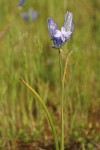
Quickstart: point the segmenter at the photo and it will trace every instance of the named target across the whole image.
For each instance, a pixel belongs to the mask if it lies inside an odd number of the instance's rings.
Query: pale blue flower
[[[38,14],[37,12],[32,10],[33,9],[29,9],[27,12],[21,13],[21,17],[26,21],[32,20],[33,21],[37,18]]]
[[[62,30],[58,30],[58,28],[56,24],[57,23],[53,23],[55,22],[50,18],[48,18],[48,31],[52,41],[53,41],[53,43],[52,47],[55,48],[60,48],[63,44],[67,42],[70,37],[72,33],[73,27],[74,29],[74,24],[72,23],[72,19],[73,17],[71,12],[67,12],[65,15],[64,23],[61,29]]]

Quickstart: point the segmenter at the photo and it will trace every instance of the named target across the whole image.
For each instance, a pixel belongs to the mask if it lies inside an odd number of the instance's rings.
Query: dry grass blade
[[[73,51],[71,51],[68,56],[67,56],[65,65],[64,70],[64,72],[62,78],[62,82],[63,86],[65,82],[66,71],[69,59]]]

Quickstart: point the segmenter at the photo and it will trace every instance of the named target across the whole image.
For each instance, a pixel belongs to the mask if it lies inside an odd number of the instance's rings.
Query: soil
[[[52,140],[51,142],[49,141],[48,143],[42,142],[31,141],[29,142],[24,142],[20,139],[19,138],[17,142],[16,140],[16,146],[12,147],[14,148],[7,149],[9,148],[3,150],[55,150],[55,146]],[[100,145],[95,143],[94,144],[92,140],[91,142],[93,145],[93,147],[91,149],[87,147],[89,140],[86,140],[85,145],[82,146],[82,143],[80,143],[72,139],[71,138],[69,143],[65,145],[65,150],[100,150]]]

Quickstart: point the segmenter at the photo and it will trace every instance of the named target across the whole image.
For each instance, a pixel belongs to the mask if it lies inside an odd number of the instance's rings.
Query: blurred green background
[[[39,138],[43,135],[40,134],[45,130],[46,125],[48,125],[45,114],[39,103],[37,102],[35,97],[24,86],[18,79],[19,77],[22,78],[30,84],[41,96],[44,100],[49,110],[52,115],[58,131],[59,133],[60,114],[61,96],[60,87],[59,62],[58,53],[56,50],[51,48],[51,43],[50,38],[48,34],[47,23],[47,18],[50,17],[58,24],[59,30],[63,24],[64,16],[67,11],[71,11],[73,14],[73,18],[74,26],[73,34],[68,42],[62,48],[65,53],[68,53],[73,50],[73,54],[71,56],[68,64],[65,88],[65,100],[64,104],[65,118],[65,131],[67,138],[73,135],[74,132],[80,136],[81,131],[86,130],[88,134],[92,129],[94,133],[91,137],[95,138],[98,142],[100,127],[99,128],[100,120],[100,48],[100,0],[73,0],[27,0],[23,7],[20,10],[17,6],[18,2],[17,0],[11,1],[13,0],[0,0],[0,146],[2,147],[8,144],[9,146],[9,140],[13,143],[16,138],[23,137],[30,137],[30,136]],[[22,12],[26,12],[30,8],[38,12],[38,16],[33,22],[31,21],[26,22],[22,19],[20,15]],[[66,56],[62,56],[62,62],[64,66]]]

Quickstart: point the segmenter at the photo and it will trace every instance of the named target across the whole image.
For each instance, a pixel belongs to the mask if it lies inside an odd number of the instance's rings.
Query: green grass
[[[36,0],[28,0],[21,11],[17,6],[17,0],[15,1],[9,0],[9,2],[5,0],[0,0],[0,147],[7,145],[9,146],[9,141],[13,142],[20,136],[24,137],[28,136],[37,137],[37,139],[42,136],[41,134],[45,129],[46,116],[39,103],[35,99],[35,98],[18,80],[19,77],[27,81],[40,95],[44,100],[50,111],[53,117],[57,129],[59,134],[60,119],[59,116],[61,102],[60,95],[60,88],[59,65],[59,60],[57,51],[51,48],[51,44],[47,29],[47,17],[53,17],[53,18],[60,28],[63,22],[64,15],[67,10],[73,12],[73,21],[75,25],[72,36],[66,45],[62,48],[64,52],[68,52],[73,50],[73,54],[71,56],[69,60],[66,79],[65,88],[64,111],[65,109],[65,129],[67,138],[74,135],[74,131],[78,132],[78,138],[82,136],[87,138],[88,134],[97,142],[99,141],[99,135],[97,131],[98,125],[100,122],[98,112],[99,114],[100,92],[100,85],[99,87],[100,79],[100,50],[99,52],[100,27],[99,0],[94,1],[92,0],[87,1],[85,0],[75,0],[73,3],[73,0],[66,1],[54,0],[42,0],[44,1]],[[25,11],[31,7],[39,13],[38,18],[33,22],[24,22],[20,16],[20,13]],[[62,60],[63,66],[65,63],[65,58],[67,57],[63,56]],[[89,134],[92,130],[96,130],[94,134]],[[84,131],[89,133],[80,135]],[[91,129],[89,127],[90,123],[92,123]],[[82,126],[82,130],[80,132],[80,126]],[[35,133],[36,129],[38,131]]]

